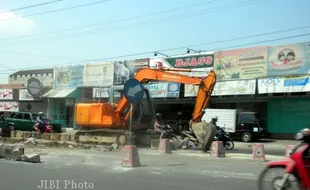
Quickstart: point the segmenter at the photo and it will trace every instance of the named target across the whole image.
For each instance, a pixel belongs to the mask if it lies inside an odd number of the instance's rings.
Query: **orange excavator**
[[[130,105],[125,96],[121,97],[117,104],[113,103],[111,99],[113,92],[110,92],[110,102],[102,103],[77,103],[75,106],[75,123],[81,129],[76,133],[75,137],[77,141],[98,142],[104,142],[115,143],[122,145],[127,141],[129,128],[130,112]],[[177,72],[191,72],[190,69],[153,68],[142,68],[135,74],[134,78],[138,80],[143,85],[155,81],[174,82],[199,86],[191,122],[192,129],[198,138],[205,133],[204,129],[205,125],[200,121],[203,115],[203,111],[207,106],[211,96],[214,87],[216,83],[216,76],[214,71],[210,71],[205,79],[180,74]],[[136,122],[137,123],[132,123],[132,131],[135,137],[139,136],[139,133],[144,133],[148,130],[154,121],[155,113],[153,108],[152,99],[146,87],[144,88],[145,94],[151,113],[151,117],[145,123],[141,122],[143,118],[141,115],[143,111],[141,104],[137,105],[133,105],[132,114],[137,112],[140,114]]]

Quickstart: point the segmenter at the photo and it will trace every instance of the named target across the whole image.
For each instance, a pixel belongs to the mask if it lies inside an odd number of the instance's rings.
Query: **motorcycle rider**
[[[42,135],[44,131],[46,126],[44,124],[43,126],[44,118],[43,112],[39,112],[37,118],[36,117],[36,122],[34,128],[39,130]]]
[[[156,115],[154,123],[154,131],[158,133],[160,133],[160,139],[161,139],[165,132],[163,129],[164,125],[163,127],[162,120],[162,114],[160,113],[156,113]]]

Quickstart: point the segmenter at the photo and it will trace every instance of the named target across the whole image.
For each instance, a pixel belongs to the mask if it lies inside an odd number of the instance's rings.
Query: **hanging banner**
[[[0,112],[8,112],[19,111],[19,103],[14,101],[1,102],[0,100]]]
[[[114,64],[112,63],[103,63],[101,64],[86,64],[84,65],[83,74],[83,86],[94,87],[107,87],[112,85],[113,84],[113,80],[114,74],[113,76],[114,68]]]
[[[161,68],[163,67],[168,68],[178,68],[191,69],[191,72],[177,72],[183,75],[194,76],[207,76],[209,71],[213,69],[213,67],[214,61],[213,63],[214,57],[213,52],[205,52],[207,53],[202,53],[198,55],[186,55],[177,57],[165,58],[159,58],[151,59],[150,62],[150,67]]]
[[[221,81],[217,82],[212,93],[212,96],[216,96],[235,95],[250,95],[255,94],[256,86],[256,80],[254,79],[252,80],[248,80],[228,81]],[[184,96],[187,97],[193,97],[197,96],[197,94],[199,86],[193,85],[189,85],[185,84],[185,89]]]
[[[69,65],[71,66],[66,66],[55,68],[54,69],[54,88],[74,88],[79,87],[83,85],[83,72],[84,66],[82,65]]]
[[[268,76],[286,75],[286,76],[294,74],[300,75],[305,74],[309,74],[310,72],[310,42],[306,42],[308,43],[300,43],[290,44],[279,46],[275,46],[269,47],[268,52],[269,55],[268,60]]]
[[[260,79],[258,79],[258,93],[260,94],[273,93],[281,93],[300,92],[309,92],[310,90],[310,82],[309,76],[300,76],[296,77],[292,76],[293,77],[272,77]]]
[[[136,59],[138,60],[134,60],[118,61],[114,62],[114,80],[113,84],[116,85],[123,85],[129,78],[134,77],[134,76],[138,70],[144,67],[149,67],[149,59]]]
[[[0,89],[0,99],[3,100],[13,100],[13,89]]]
[[[27,89],[19,89],[19,100],[24,101],[30,101],[34,100],[33,96],[29,93]]]
[[[217,75],[217,80],[225,80],[248,79],[253,79],[261,77],[267,77],[267,59],[268,47],[254,47],[250,48],[234,50],[223,51],[215,52],[214,57],[214,69]]]

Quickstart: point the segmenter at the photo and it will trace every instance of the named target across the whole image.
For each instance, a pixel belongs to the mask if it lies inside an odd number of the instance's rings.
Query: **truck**
[[[258,139],[264,137],[270,136],[266,127],[265,127],[260,123],[258,113],[249,111],[234,109],[205,109],[205,112],[202,118],[202,120],[206,121],[210,121],[212,116],[217,116],[218,120],[217,125],[223,129],[233,137],[237,138],[244,142],[250,142]]]

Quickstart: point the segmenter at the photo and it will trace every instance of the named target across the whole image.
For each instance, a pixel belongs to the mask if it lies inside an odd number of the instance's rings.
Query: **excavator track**
[[[119,148],[126,144],[131,144],[135,145],[139,142],[137,137],[141,137],[141,135],[144,135],[144,138],[152,138],[151,134],[145,131],[134,131],[130,132],[129,130],[125,129],[81,129],[75,133],[75,141],[78,142],[82,143],[99,144],[117,144]],[[148,140],[150,144],[151,139],[148,139]],[[129,141],[129,137],[130,135],[130,139]]]

